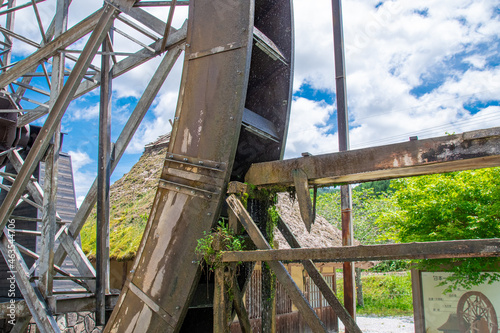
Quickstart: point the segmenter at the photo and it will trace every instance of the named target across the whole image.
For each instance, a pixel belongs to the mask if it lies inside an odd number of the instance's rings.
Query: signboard
[[[421,272],[421,283],[424,326],[424,332],[431,333],[466,333],[470,332],[479,333],[499,333],[498,326],[500,311],[500,282],[475,286],[472,290],[458,289],[450,293],[442,294],[446,286],[437,286],[451,273],[437,272]]]

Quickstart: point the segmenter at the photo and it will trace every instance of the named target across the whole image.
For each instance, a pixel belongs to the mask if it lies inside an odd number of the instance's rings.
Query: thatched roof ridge
[[[312,225],[311,232],[307,232],[305,225],[302,220],[297,200],[292,201],[287,193],[278,193],[278,202],[276,206],[283,220],[289,227],[303,248],[304,247],[312,248],[331,247],[335,247],[342,246],[342,234],[340,230],[332,225],[323,217],[319,215],[316,215],[315,223]],[[290,247],[279,231],[275,231],[275,239],[278,243],[278,247],[281,249],[290,248]],[[359,241],[355,240],[355,245],[360,245]]]

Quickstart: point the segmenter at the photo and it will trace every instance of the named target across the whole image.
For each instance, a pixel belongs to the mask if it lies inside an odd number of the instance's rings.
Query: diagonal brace
[[[314,333],[319,332],[328,332],[325,326],[321,321],[314,310],[310,305],[281,262],[273,261],[266,262],[274,272],[277,278],[286,290],[288,295],[303,316],[306,322]],[[263,249],[270,250],[271,247],[264,237],[255,223],[243,205],[234,194],[227,198],[227,202],[230,207],[238,218],[248,233],[250,237],[258,249]]]
[[[17,248],[9,238],[9,231],[6,228],[1,238],[0,245],[0,250],[7,263],[12,263],[12,266],[9,266],[11,272],[14,274],[16,282],[20,290],[37,325],[38,330],[43,333],[51,333],[60,332],[58,326],[47,305],[41,296],[31,284],[29,280],[29,276],[28,269],[21,254]]]
[[[361,333],[361,331],[354,320],[341,303],[326,282],[321,274],[316,267],[312,260],[305,260],[301,262],[309,275],[332,308],[344,324],[348,332],[357,333]],[[301,248],[299,243],[293,234],[293,233],[281,218],[280,216],[278,219],[278,228],[286,240],[292,248]]]
[[[68,78],[65,84],[36,140],[16,178],[10,191],[5,198],[3,203],[0,207],[0,230],[5,227],[8,218],[12,212],[17,201],[20,197],[22,192],[25,188],[38,163],[42,158],[59,123],[74,95],[83,77],[93,58],[110,28],[117,11],[112,7],[107,4],[102,11],[99,21],[91,35],[82,53],[71,74]]]

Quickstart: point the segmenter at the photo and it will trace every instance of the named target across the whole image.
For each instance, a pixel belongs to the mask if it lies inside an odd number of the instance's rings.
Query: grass
[[[111,203],[110,216],[110,258],[115,260],[122,261],[133,259],[138,249],[154,199],[167,148],[149,153],[143,154],[138,162],[132,168],[130,172],[125,175],[111,186],[111,192],[110,199]],[[94,208],[81,232],[82,249],[90,259],[94,259],[96,254],[96,209]]]
[[[362,315],[389,316],[408,316],[413,314],[412,293],[410,272],[406,272],[402,274],[398,274],[366,275],[362,275],[362,284],[364,300],[364,307],[357,306],[357,314]],[[343,279],[337,280],[337,293],[340,300],[343,301]]]

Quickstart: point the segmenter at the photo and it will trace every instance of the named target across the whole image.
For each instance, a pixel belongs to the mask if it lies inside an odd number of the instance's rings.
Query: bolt
[[[203,161],[199,161],[199,164],[202,165],[205,163]]]
[[[177,185],[176,190],[180,190],[180,186],[179,188]]]
[[[210,212],[208,212],[207,215],[210,216],[213,214]]]
[[[184,158],[183,160],[187,162],[188,160],[188,158]]]
[[[179,310],[181,308],[178,306],[176,306],[176,310]]]
[[[212,198],[212,195],[207,195],[207,196],[209,199]]]
[[[186,43],[186,47],[190,47],[190,44],[188,43]]]
[[[192,192],[190,193],[195,194],[195,191],[193,190],[190,191]]]
[[[173,155],[169,155],[169,158],[174,158],[174,156]]]
[[[234,120],[234,117],[232,116],[231,115],[229,119],[231,120]]]

